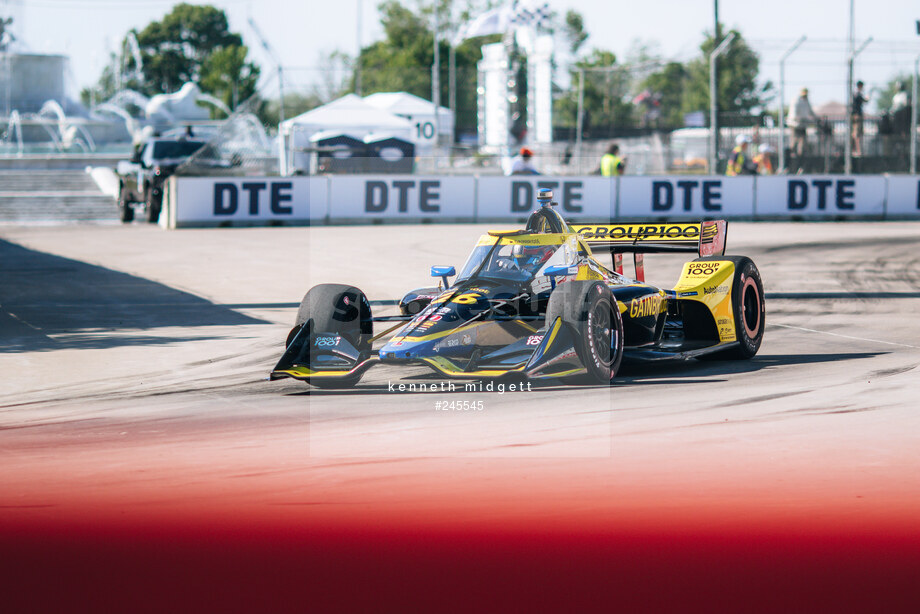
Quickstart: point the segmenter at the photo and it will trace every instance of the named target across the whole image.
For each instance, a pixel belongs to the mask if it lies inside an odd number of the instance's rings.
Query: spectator
[[[910,98],[905,84],[899,80],[896,84],[896,92],[892,98],[891,111],[896,112],[903,108],[907,108],[910,103]]]
[[[761,144],[758,148],[758,154],[754,156],[753,161],[756,165],[757,173],[763,175],[771,175],[775,172],[773,167],[772,156],[773,148],[766,144]]]
[[[856,90],[853,95],[851,110],[851,118],[852,130],[851,134],[853,151],[853,156],[862,156],[861,143],[863,135],[864,104],[868,102],[868,98],[864,92],[864,82],[858,81],[856,85]]]
[[[625,170],[625,160],[619,156],[619,146],[615,143],[611,143],[606,152],[601,159],[601,175],[609,177],[612,176],[621,176]]]
[[[814,113],[808,99],[808,88],[803,88],[798,99],[790,110],[788,118],[788,125],[793,128],[793,137],[791,150],[798,160],[806,154],[807,138],[807,130],[808,124],[815,122],[817,118]]]
[[[514,158],[512,162],[510,174],[513,175],[538,175],[540,174],[531,162],[533,155],[533,151],[525,146],[520,149],[519,155]]]
[[[726,170],[726,176],[751,175],[757,175],[757,165],[748,157],[748,150],[751,139],[748,135],[741,134],[737,136],[735,141],[736,145],[729,160]]]

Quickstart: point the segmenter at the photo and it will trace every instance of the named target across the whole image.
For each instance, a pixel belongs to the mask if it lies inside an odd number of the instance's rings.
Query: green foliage
[[[564,34],[569,44],[570,50],[573,54],[579,50],[587,40],[589,35],[585,30],[583,16],[576,11],[571,9],[566,12],[564,20],[565,24],[564,30]]]
[[[232,45],[215,49],[202,63],[200,84],[203,90],[211,93],[222,100],[228,107],[235,108],[240,101],[248,99],[255,93],[259,74],[259,68],[245,60],[248,52],[245,46]]]
[[[772,97],[773,84],[769,82],[759,87],[756,81],[759,73],[759,57],[747,44],[739,31],[731,30],[736,36],[727,49],[718,59],[719,76],[718,91],[718,102],[720,113],[740,112],[749,113],[756,108],[765,106]],[[691,61],[686,67],[689,74],[682,103],[682,112],[706,110],[710,104],[709,79],[710,72],[709,57],[716,46],[714,38],[708,35],[701,46],[701,56]]]
[[[684,114],[696,111],[708,111],[710,103],[709,81],[710,77],[709,57],[716,45],[712,36],[707,35],[701,46],[701,55],[685,64],[670,62],[644,80],[641,87],[660,95],[661,127],[673,129],[682,126]],[[733,30],[735,37],[718,61],[719,70],[718,101],[720,113],[747,115],[766,106],[773,96],[773,85],[769,82],[761,86],[757,84],[759,69],[759,57],[747,44],[739,31]]]
[[[629,100],[632,81],[628,67],[617,64],[615,54],[609,51],[595,49],[585,58],[577,62],[571,70],[572,88],[564,95],[556,100],[554,110],[557,125],[572,127],[577,127],[577,116],[579,72],[584,70],[584,107],[585,111],[584,126],[586,137],[590,138],[592,127],[599,126],[623,127],[631,124],[636,110]]]
[[[305,93],[294,92],[296,93],[285,93],[284,99],[285,107],[285,118],[289,119],[318,107],[326,102],[314,92],[303,94]],[[280,122],[280,100],[276,99],[268,102],[261,106],[257,114],[263,125],[276,128]]]
[[[885,87],[881,89],[875,97],[875,101],[877,108],[880,113],[886,113],[891,111],[892,107],[892,100],[894,96],[898,91],[900,86],[905,87],[909,97],[911,94],[911,75],[908,73],[902,73],[895,76],[889,80]]]
[[[252,96],[255,92],[260,70],[254,63],[246,61],[248,50],[239,34],[230,31],[226,15],[223,11],[212,6],[182,3],[176,5],[162,20],[152,22],[140,31],[134,31],[140,50],[142,65],[141,79],[131,79],[122,85],[149,95],[177,91],[185,82],[197,82],[204,91],[217,97],[233,108],[235,104]],[[81,96],[87,101],[94,93],[97,100],[105,99],[115,93],[118,72],[122,69],[120,59],[114,56],[94,90],[85,90]],[[134,58],[129,53],[123,63],[127,71],[138,71]],[[128,47],[126,37],[121,49]]]
[[[664,67],[650,75],[642,83],[642,88],[658,94],[660,98],[660,112],[659,127],[665,129],[675,129],[683,126],[683,96],[690,77],[689,72],[685,66],[678,62],[669,62]]]
[[[358,66],[361,72],[362,96],[380,92],[403,91],[430,100],[432,89],[431,67],[434,61],[432,20],[433,4],[420,4],[417,10],[410,10],[395,0],[388,0],[379,6],[384,33],[384,38],[363,49],[358,59]],[[476,96],[477,64],[481,57],[480,45],[500,37],[495,36],[466,40],[455,49],[456,57],[457,105],[455,127],[458,132],[476,131],[477,100]],[[464,19],[449,20],[450,2],[442,1],[438,6],[442,29],[441,40],[439,44],[440,64],[439,76],[441,105],[447,106],[449,99],[449,56],[450,46],[447,40]],[[352,79],[350,90],[355,85]]]
[[[88,107],[112,97],[117,91],[117,75],[119,68],[119,61],[117,56],[113,52],[110,56],[108,65],[103,70],[103,72],[95,86],[83,88],[80,93],[81,100],[84,105]]]
[[[239,34],[230,33],[226,15],[214,6],[183,4],[176,5],[161,21],[154,21],[136,34],[143,62],[144,84],[144,93],[151,94],[176,91],[185,82],[201,80],[202,69],[211,54],[225,47],[242,47],[242,40]],[[133,58],[129,58],[128,67],[133,67]]]

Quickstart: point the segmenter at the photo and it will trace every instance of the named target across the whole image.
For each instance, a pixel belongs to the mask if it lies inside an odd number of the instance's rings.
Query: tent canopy
[[[403,116],[434,115],[433,103],[423,98],[404,92],[382,92],[369,95],[364,98],[365,102],[379,109],[385,110],[393,114]],[[451,110],[442,106],[438,108],[440,116],[450,116]]]
[[[297,133],[310,133],[322,131],[333,131],[346,133],[360,138],[371,132],[385,132],[407,138],[411,136],[412,126],[410,122],[389,112],[372,106],[354,94],[350,94],[283,122],[282,131],[289,133],[296,128]]]

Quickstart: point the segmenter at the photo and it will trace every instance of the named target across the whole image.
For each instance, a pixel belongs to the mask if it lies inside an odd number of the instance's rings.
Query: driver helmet
[[[515,245],[512,250],[512,254],[519,267],[531,269],[543,264],[548,260],[554,252],[557,246],[553,245],[540,245],[536,246],[522,245]]]

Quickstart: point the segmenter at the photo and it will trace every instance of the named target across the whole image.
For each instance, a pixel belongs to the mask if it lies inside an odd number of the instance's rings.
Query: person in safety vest
[[[757,174],[757,166],[748,155],[748,148],[751,141],[750,136],[742,134],[737,136],[735,141],[736,145],[733,150],[726,169],[726,175],[730,176],[745,175],[753,175]]]
[[[619,156],[619,146],[613,142],[608,148],[606,152],[601,159],[601,176],[621,176],[625,170],[626,161]]]

